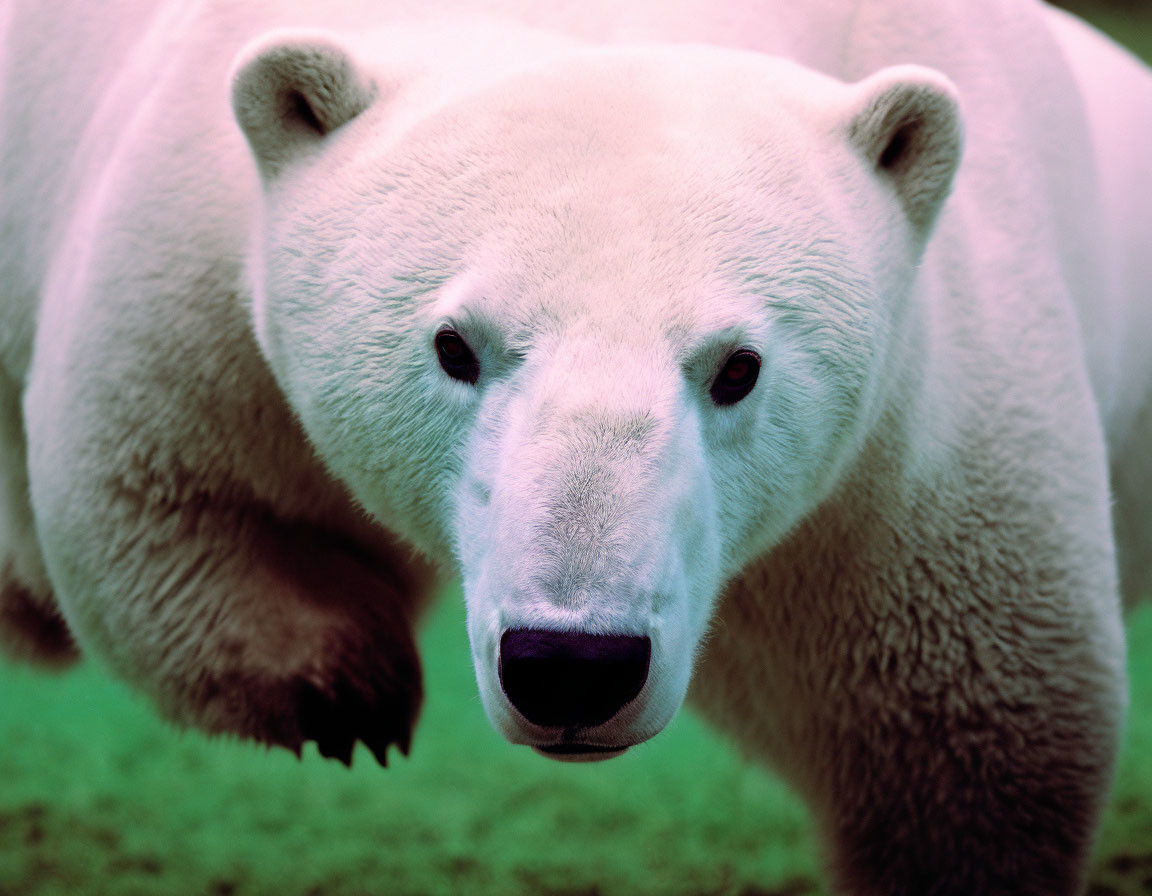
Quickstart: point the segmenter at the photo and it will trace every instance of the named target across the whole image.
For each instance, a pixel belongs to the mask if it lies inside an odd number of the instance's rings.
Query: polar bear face
[[[879,411],[915,265],[960,158],[960,133],[954,96],[944,78],[921,69],[893,69],[850,87],[781,60],[703,47],[571,49],[433,90],[426,75],[356,60],[331,39],[291,35],[268,38],[238,64],[233,101],[264,180],[264,209],[252,265],[255,328],[273,371],[325,462],[378,521],[433,558],[455,560],[464,582],[473,655],[483,703],[495,727],[511,740],[563,759],[608,757],[658,732],[680,707],[712,609],[726,582],[774,545],[825,496],[854,457]]]

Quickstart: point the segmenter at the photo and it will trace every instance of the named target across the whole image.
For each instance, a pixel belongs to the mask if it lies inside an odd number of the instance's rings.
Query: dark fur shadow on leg
[[[47,601],[37,600],[29,590],[18,582],[6,571],[0,578],[0,651],[11,658],[47,669],[62,670],[71,666],[80,658],[80,652],[62,616]]]

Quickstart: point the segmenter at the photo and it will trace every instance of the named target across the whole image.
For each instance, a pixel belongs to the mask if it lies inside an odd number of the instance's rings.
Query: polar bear
[[[407,751],[422,692],[412,626],[444,577],[463,577],[478,690],[496,731],[557,760],[607,759],[659,733],[685,700],[792,783],[813,809],[837,891],[856,894],[1076,893],[1111,774],[1126,698],[1117,568],[1129,594],[1152,587],[1148,452],[1152,447],[1152,211],[1152,75],[1079,21],[1026,0],[811,2],[588,0],[577,8],[522,0],[421,4],[113,0],[100,8],[43,0],[8,5],[3,22],[3,222],[0,360],[0,630],[10,651],[64,664],[81,648],[144,691],[176,722],[350,760],[359,739],[384,763],[390,745]]]

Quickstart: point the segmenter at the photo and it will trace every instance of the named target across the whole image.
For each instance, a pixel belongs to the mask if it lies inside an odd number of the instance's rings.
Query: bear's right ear
[[[360,70],[347,51],[330,37],[318,32],[281,31],[265,35],[242,51],[233,67],[231,96],[234,115],[245,135],[265,182],[274,179],[286,164],[320,142],[329,133],[357,116],[371,104],[377,93],[375,82]]]
[[[949,79],[932,69],[911,65],[900,65],[883,69],[852,87],[852,98],[847,123],[848,139],[867,165],[893,189],[914,229],[924,236],[929,232],[948,194],[961,159],[963,147],[963,126],[957,90]]]

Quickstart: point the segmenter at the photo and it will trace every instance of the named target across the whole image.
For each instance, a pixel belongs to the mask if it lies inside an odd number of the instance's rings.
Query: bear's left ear
[[[848,121],[848,139],[877,175],[889,183],[903,206],[908,219],[917,232],[927,235],[951,187],[963,150],[963,126],[956,87],[945,76],[931,69],[908,64],[884,69],[854,86]]]
[[[234,115],[246,137],[265,182],[274,179],[286,164],[320,142],[329,133],[359,115],[372,103],[378,90],[372,79],[362,72],[346,50],[333,39],[319,32],[283,31],[267,34],[241,52],[233,68],[231,97]]]

